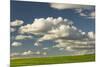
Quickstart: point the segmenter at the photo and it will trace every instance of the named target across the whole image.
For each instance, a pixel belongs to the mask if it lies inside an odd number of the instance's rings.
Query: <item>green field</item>
[[[38,65],[49,64],[53,64],[66,63],[70,63],[83,62],[95,61],[95,55],[93,54],[91,55],[87,55],[73,56],[66,56],[54,57],[50,57],[36,58],[30,58],[16,59],[11,59],[11,63],[10,67],[14,67],[23,66],[34,65]]]

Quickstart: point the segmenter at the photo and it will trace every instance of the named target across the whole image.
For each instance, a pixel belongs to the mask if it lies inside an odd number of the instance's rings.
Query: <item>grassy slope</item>
[[[17,59],[11,59],[11,67],[22,66],[34,65],[38,65],[49,64],[53,64],[66,63],[71,63],[80,62],[84,62],[95,61],[95,55],[94,54],[92,55],[88,55],[74,56],[65,56],[57,57],[53,57],[39,58],[31,58]]]

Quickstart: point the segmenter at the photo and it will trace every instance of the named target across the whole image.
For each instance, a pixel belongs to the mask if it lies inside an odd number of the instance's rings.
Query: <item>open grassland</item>
[[[11,59],[11,63],[10,67],[14,67],[23,66],[36,65],[40,65],[49,64],[53,64],[66,63],[71,63],[82,62],[86,62],[95,61],[95,55],[93,54],[89,54],[91,55],[87,55],[73,56],[67,56],[53,57],[48,57],[34,58],[29,58],[15,59]]]

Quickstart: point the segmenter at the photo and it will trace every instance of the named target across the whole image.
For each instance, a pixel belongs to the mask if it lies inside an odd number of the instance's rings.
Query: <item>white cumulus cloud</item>
[[[40,51],[36,51],[36,52],[34,53],[38,55],[42,53]]]
[[[44,47],[43,50],[45,50],[50,49],[48,47]]]
[[[70,43],[68,43],[70,42],[62,43],[64,42],[59,43],[61,42],[57,42],[61,45],[55,45],[58,47],[65,47],[67,43],[68,44],[72,44],[71,43],[78,44],[88,44],[91,42],[85,42],[79,41],[79,42],[75,40],[85,40],[89,38],[90,38],[90,35],[91,35],[91,38],[93,38],[92,34],[90,34],[86,35],[88,34],[85,32],[84,32],[73,25],[73,22],[68,20],[69,19],[64,19],[61,17],[55,18],[49,17],[45,19],[44,18],[36,19],[34,19],[36,20],[32,22],[35,22],[29,25],[29,26],[25,25],[25,27],[23,27],[24,28],[19,30],[25,33],[27,32],[25,31],[23,31],[23,29],[27,29],[25,30],[29,29],[33,29],[29,27],[33,27],[34,29],[34,30],[31,31],[32,34],[34,34],[38,28],[39,32],[38,30],[38,33],[46,31],[46,32],[43,37],[39,38],[35,43],[34,46],[38,46],[42,45],[41,41],[50,40],[65,39],[68,41],[69,40],[74,41]],[[43,22],[43,24],[46,23],[49,28],[45,27],[47,28],[43,28],[46,26],[44,26],[40,28],[39,29],[37,25],[39,24],[37,23],[42,23],[40,25],[40,27]],[[37,26],[37,29],[35,30],[35,28],[34,27]],[[28,30],[27,33],[30,33],[30,31]],[[39,22],[38,21],[39,19]],[[35,23],[35,26],[34,25]],[[35,32],[32,32],[33,31]],[[26,27],[27,26],[27,28]]]
[[[83,5],[71,4],[59,3],[52,3],[51,2],[50,7],[60,10],[66,9],[79,8],[87,8],[91,6],[87,5]]]
[[[47,52],[43,52],[43,55],[47,55]]]
[[[14,28],[10,28],[11,33],[12,32],[15,32],[17,30]]]
[[[57,27],[62,24],[69,24],[69,25],[73,24],[72,21],[68,20],[69,19],[64,19],[61,17],[56,18],[50,17],[46,18],[47,19],[43,18],[35,19],[32,24],[28,24],[20,27],[19,32],[23,34],[23,33],[27,33],[36,34],[48,32],[50,30]]]
[[[14,52],[16,53],[11,53],[10,55],[11,57],[20,55],[20,53],[18,53]]]
[[[30,50],[23,52],[22,55],[30,55],[35,54]]]
[[[94,54],[95,52],[95,50],[93,49],[91,50],[84,50],[75,52],[73,55],[83,55],[90,54]]]
[[[23,44],[20,42],[14,42],[10,45],[16,47],[18,46],[21,46]]]
[[[28,39],[32,39],[32,36],[28,35],[17,35],[15,38],[15,40],[23,40]]]
[[[95,18],[95,11],[94,11],[90,13],[88,18],[93,19]]]
[[[76,39],[82,39],[83,37],[83,32],[80,32],[75,26],[65,25],[60,25],[58,28],[50,30],[50,31],[47,32],[51,34],[47,34],[43,36],[43,37],[39,39],[39,41],[48,40],[57,39],[55,38],[60,38],[73,39],[71,40]]]
[[[84,50],[89,49],[90,50],[95,49],[95,41],[93,40],[69,40],[63,39],[59,39],[54,42],[57,42],[57,44],[52,47],[54,48],[55,47],[60,49],[61,50],[74,51],[79,51],[79,49]]]
[[[16,20],[14,21],[13,21],[9,24],[12,26],[20,26],[25,22],[21,20]]]
[[[81,9],[75,9],[76,13],[77,13],[81,16],[85,17],[89,19],[95,19],[95,10],[94,12],[93,8],[88,9],[84,9],[80,8]],[[88,11],[90,12],[85,12]]]
[[[95,33],[93,32],[88,32],[88,38],[91,39],[95,39]]]
[[[42,42],[43,41],[48,40],[52,40],[57,43],[57,45],[56,43],[53,47],[59,48],[59,50],[71,51],[73,52],[74,50],[77,51],[80,49],[84,50],[85,49],[94,49],[95,41],[94,39],[95,35],[93,32],[89,32],[87,33],[83,31],[80,29],[79,29],[75,26],[74,26],[73,22],[68,19],[64,19],[61,17],[56,18],[50,17],[46,18],[43,18],[35,19],[32,24],[28,24],[20,27],[19,32],[23,34],[26,33],[37,34],[41,34],[42,32],[44,36],[40,37],[35,43],[34,46],[38,46],[36,47],[43,45]],[[41,53],[40,51],[36,51],[35,54],[38,55],[42,54],[43,55],[47,55],[47,53]],[[43,48],[43,50],[47,50],[49,48]],[[80,11],[81,13],[81,10]]]

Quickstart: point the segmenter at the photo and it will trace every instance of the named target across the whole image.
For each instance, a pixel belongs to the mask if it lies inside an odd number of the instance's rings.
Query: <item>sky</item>
[[[48,56],[65,55],[70,55],[81,54],[79,53],[83,52],[83,54],[88,53],[94,53],[94,47],[90,48],[91,47],[87,48],[89,49],[85,48],[81,50],[78,46],[78,50],[77,48],[75,48],[77,46],[72,46],[75,44],[73,38],[79,38],[79,35],[81,33],[77,33],[76,30],[79,32],[79,30],[81,30],[86,33],[88,33],[84,35],[84,36],[86,35],[88,39],[91,37],[90,40],[87,40],[85,41],[90,43],[92,37],[92,42],[96,41],[93,38],[93,34],[95,31],[95,6],[91,5],[81,5],[67,4],[67,7],[66,4],[58,4],[54,3],[50,4],[51,3],[36,2],[32,2],[14,1],[12,0],[11,3],[10,8],[11,6],[11,55],[18,56]],[[53,40],[52,38],[49,40],[43,40],[43,38],[46,39],[45,37],[50,36],[51,38],[51,36],[55,37],[53,35],[49,35],[48,32],[52,33],[51,32],[51,27],[54,28],[57,27],[58,30],[59,26],[61,28],[60,26],[56,24],[55,27],[54,26],[49,24],[49,21],[46,26],[46,24],[42,24],[42,23],[46,23],[48,22],[45,22],[48,17],[50,18],[51,17],[59,22],[59,21],[56,19],[60,17],[60,19],[68,19],[68,22],[73,22],[73,26],[76,26],[70,30],[75,31],[70,33],[72,38],[72,40],[73,42],[72,42],[69,44],[66,46],[66,51],[64,47],[63,48],[61,47],[53,47],[57,44],[61,44],[59,45],[61,46],[62,43],[57,41],[61,40],[63,41],[65,41],[58,37],[56,41],[56,37]],[[29,30],[28,32],[29,29],[30,31],[31,27],[33,23],[33,27],[31,28],[38,28],[36,29],[32,29],[32,34]],[[40,34],[41,32],[39,31],[42,31],[43,34],[45,30],[45,34],[41,35],[36,35],[36,33]],[[41,46],[35,46],[36,43],[44,44]],[[80,39],[76,41],[78,41],[83,43],[84,40],[80,40]],[[63,28],[63,25],[67,23],[65,22],[64,21],[64,24],[60,24]],[[74,47],[75,49],[75,50],[70,49],[73,47]],[[65,43],[67,42],[67,44],[69,40],[68,39]],[[72,47],[67,47],[69,46],[68,45],[71,45]],[[33,30],[35,30],[35,33],[33,33]],[[54,32],[56,36],[57,35],[58,34]],[[42,43],[38,41],[42,40]],[[54,20],[50,20],[52,23],[53,21]],[[37,21],[34,20],[37,18]],[[42,17],[42,20],[38,20],[41,19]],[[41,23],[37,23],[40,22],[42,22]],[[66,27],[66,26],[64,27],[65,29]],[[65,32],[66,33],[70,31]],[[77,36],[78,35],[78,37],[74,37]],[[15,23],[18,22],[20,23]],[[28,29],[25,28],[27,27]],[[63,30],[62,28],[61,31]],[[76,34],[71,34],[74,33]],[[67,38],[69,38],[71,39],[70,37]],[[29,27],[28,25],[29,23]],[[37,31],[38,29],[38,33]],[[63,34],[62,32],[61,34]],[[81,34],[80,36],[81,38]],[[82,36],[83,38],[83,34]],[[19,21],[16,21],[17,20]],[[45,29],[46,28],[48,29]],[[62,35],[61,36],[62,38]]]

